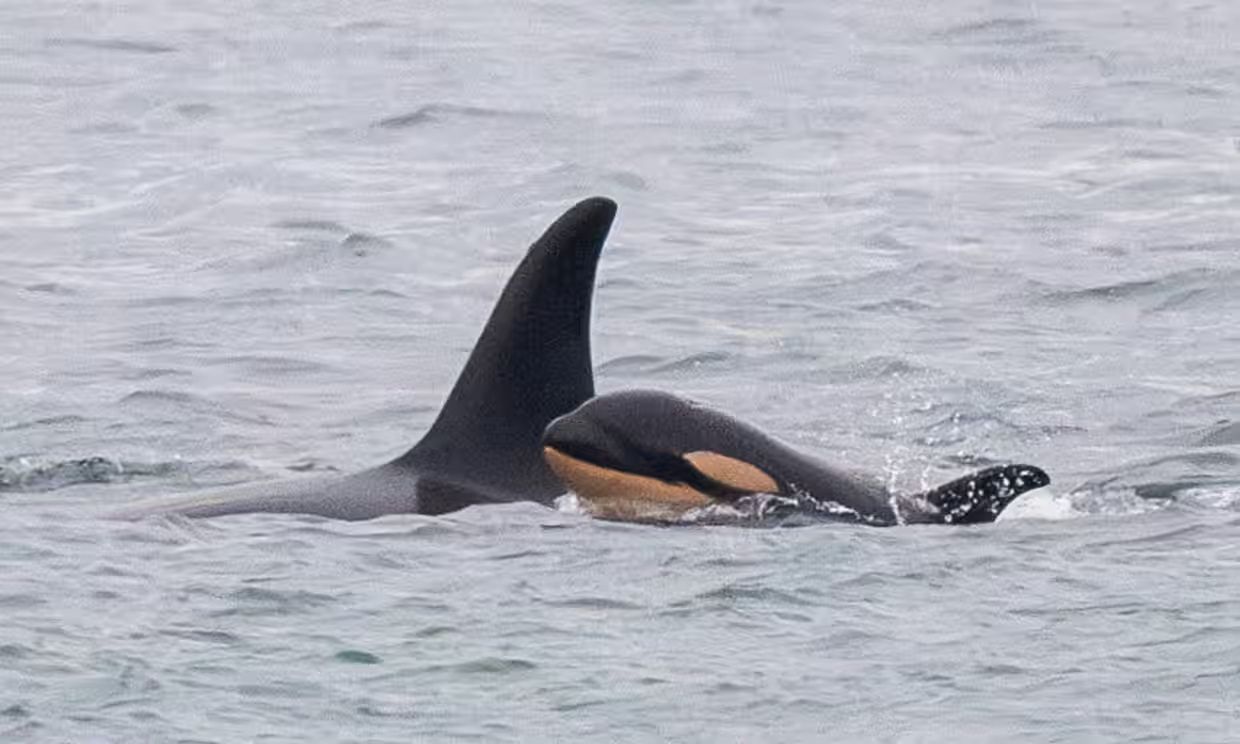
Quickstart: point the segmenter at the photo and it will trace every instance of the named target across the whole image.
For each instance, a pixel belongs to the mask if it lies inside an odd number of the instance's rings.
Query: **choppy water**
[[[7,741],[665,741],[1234,741],[1240,738],[1240,51],[1240,6],[1220,0],[1114,3],[954,0],[932,6],[873,2],[571,3],[49,3],[15,0],[0,7],[0,484],[0,739]],[[616,197],[622,210],[601,266],[594,339],[600,390],[656,386],[707,400],[806,449],[913,487],[1009,457],[1043,465],[1056,481],[989,528],[662,529],[600,523],[526,504],[350,525],[281,515],[121,524],[97,518],[104,506],[214,485],[376,464],[401,452],[427,427],[519,253],[566,204],[595,192]]]

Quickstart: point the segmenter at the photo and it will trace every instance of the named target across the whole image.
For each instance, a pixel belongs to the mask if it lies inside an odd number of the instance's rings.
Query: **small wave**
[[[1220,422],[1197,441],[1198,446],[1224,446],[1240,444],[1240,422]]]
[[[635,191],[645,191],[649,188],[646,180],[634,173],[626,171],[613,171],[603,176],[607,181],[614,183],[622,187]]]
[[[37,293],[59,295],[65,296],[78,294],[77,290],[63,284],[54,282],[46,282],[27,285],[23,288],[28,292]]]
[[[151,297],[129,299],[126,304],[130,307],[137,308],[159,308],[185,306],[205,303],[210,301],[198,296],[184,295],[163,295]]]
[[[986,20],[953,25],[937,33],[940,37],[971,36],[980,34],[989,35],[997,33],[1007,33],[1022,32],[1034,27],[1036,22],[1031,19],[1021,18],[995,18]]]
[[[120,404],[135,403],[142,404],[150,402],[156,403],[199,404],[207,403],[206,399],[185,392],[148,389],[142,389],[127,394],[120,399]]]
[[[816,603],[804,599],[796,594],[764,585],[752,585],[744,583],[731,583],[702,592],[690,599],[671,602],[670,607],[686,607],[705,601],[729,605],[750,602],[766,607],[775,606],[786,606],[809,607],[816,606]]]
[[[675,373],[699,369],[704,366],[724,363],[732,359],[732,355],[726,352],[713,351],[695,354],[660,365],[653,367],[649,371],[653,373]]]
[[[0,594],[0,610],[9,610],[26,609],[40,606],[48,604],[47,600],[32,594],[20,593],[13,594]]]
[[[854,307],[861,312],[894,313],[906,313],[921,312],[936,309],[932,304],[908,298],[895,298],[889,300],[865,303]]]
[[[382,663],[382,659],[378,656],[361,650],[345,650],[339,652],[334,655],[335,659],[344,662],[358,664],[365,664],[369,665]]]
[[[311,472],[326,472],[331,473],[340,472],[340,468],[327,462],[314,458],[307,457],[285,466],[285,469],[294,472],[302,473]]]
[[[0,463],[0,492],[48,492],[75,485],[95,483],[125,482],[141,478],[165,478],[174,473],[182,472],[184,466],[181,462],[143,463],[121,461],[99,456],[48,463],[34,463],[24,459]]]
[[[162,335],[132,340],[128,340],[117,346],[126,350],[170,350],[193,349],[211,349],[215,347],[210,343],[192,341],[186,338],[170,335]]]
[[[1035,19],[1013,17],[1009,18],[996,18],[983,21],[954,25],[932,34],[932,38],[949,42],[1006,46],[1039,44],[1057,40],[1063,36],[1058,32],[1044,27]]]
[[[672,374],[698,370],[703,367],[725,363],[733,359],[733,354],[720,351],[708,351],[670,360],[656,355],[640,354],[621,356],[604,362],[597,367],[597,372],[636,372],[648,374]]]
[[[348,234],[341,240],[340,245],[358,257],[364,257],[370,255],[373,250],[390,248],[394,245],[388,240],[368,233],[355,231]]]
[[[202,412],[239,422],[267,426],[273,425],[271,419],[265,416],[239,412],[209,398],[181,391],[161,389],[139,389],[122,397],[119,402],[122,406],[138,408],[145,411],[170,409],[174,414],[182,414],[186,411]]]
[[[1181,243],[1168,243],[1152,245],[1145,249],[1152,253],[1190,253],[1195,254],[1205,252],[1222,252],[1234,256],[1240,249],[1240,240],[1234,239],[1221,239],[1219,240],[1193,241]]]
[[[646,370],[664,361],[663,357],[645,354],[634,354],[614,358],[597,365],[596,373],[633,370]]]
[[[1156,290],[1163,285],[1162,280],[1132,280],[1074,290],[1063,290],[1048,292],[1046,298],[1067,303],[1099,299],[1112,300],[1125,299],[1135,296],[1146,294],[1151,290]]]
[[[241,638],[229,632],[217,630],[192,629],[168,629],[159,631],[159,635],[174,638],[218,645],[234,646],[241,644]]]
[[[944,455],[942,459],[948,464],[969,468],[982,468],[1000,464],[1004,461],[980,453],[964,452],[957,452]],[[943,441],[930,438],[930,441],[920,441],[918,442],[932,446]],[[959,441],[964,441],[967,437],[961,437]]]
[[[1093,548],[1140,545],[1173,542],[1177,540],[1193,542],[1211,528],[1201,524],[1193,524],[1185,526],[1177,525],[1170,528],[1159,525],[1155,531],[1131,536],[1127,535],[1090,542]],[[1124,605],[1120,607],[1112,607],[1107,609],[1125,609],[1134,606],[1130,605]],[[1078,608],[1083,610],[1087,608]]]
[[[826,371],[831,381],[843,383],[871,380],[881,380],[914,376],[926,373],[929,369],[899,357],[879,355],[833,367]]]
[[[1120,158],[1142,161],[1161,161],[1178,160],[1184,157],[1182,153],[1148,148],[1134,148],[1125,150],[1120,153]]]
[[[207,365],[216,366],[235,367],[252,376],[275,375],[298,375],[319,374],[336,371],[335,367],[319,362],[276,355],[248,354],[224,357],[208,360]]]
[[[25,421],[21,421],[0,427],[0,431],[17,431],[32,428],[67,425],[78,425],[86,422],[87,418],[77,415],[67,414],[65,415],[47,417]]]
[[[581,597],[566,600],[544,601],[545,605],[558,608],[596,610],[645,610],[645,606],[630,602],[603,597]]]
[[[208,103],[202,102],[191,102],[193,103],[178,104],[173,109],[180,115],[188,119],[195,120],[206,118],[216,113],[219,110],[214,106]]]
[[[1119,474],[1093,479],[1080,484],[1068,494],[1076,508],[1090,514],[1138,514],[1162,509],[1174,504],[1212,508],[1219,503],[1230,503],[1231,495],[1238,487],[1234,474],[1240,465],[1240,459],[1229,453],[1212,451],[1179,454],[1126,465]],[[1221,494],[1220,499],[1200,498],[1203,494]]]
[[[360,715],[369,718],[389,718],[409,720],[420,720],[425,714],[421,708],[404,710],[392,709],[384,709],[372,704],[361,704],[354,709]]]
[[[53,47],[75,47],[96,50],[154,55],[172,53],[178,51],[176,47],[157,43],[116,38],[110,39],[98,39],[63,37],[53,37],[45,41],[46,46]]]
[[[229,593],[226,598],[235,605],[209,614],[213,618],[230,617],[286,616],[307,613],[339,601],[339,597],[302,590],[277,590],[251,586]],[[309,543],[301,543],[307,547]]]
[[[1187,488],[1180,493],[1181,499],[1186,502],[1209,509],[1232,511],[1240,511],[1240,482],[1222,482],[1213,484]]]
[[[250,470],[247,464],[235,461],[217,461],[194,463],[178,460],[159,462],[141,462],[98,456],[48,462],[42,462],[27,457],[0,459],[0,492],[29,493],[41,493],[84,484],[128,483],[145,480],[158,481],[193,479],[236,481],[235,471]],[[232,477],[220,477],[226,473]]]
[[[455,664],[430,665],[417,671],[424,673],[441,673],[448,672],[452,673],[489,675],[517,673],[534,670],[539,667],[534,663],[523,659],[511,658],[486,657]]]
[[[42,739],[46,737],[38,737],[38,732],[45,728],[45,724],[38,721],[27,721],[27,722],[6,730],[0,730],[0,737],[7,741],[36,741]],[[26,712],[29,709],[19,706],[12,708],[20,713]]]
[[[1195,469],[1206,470],[1213,468],[1219,471],[1240,468],[1240,456],[1228,452],[1216,450],[1181,453],[1154,458],[1144,461],[1138,466],[1147,469],[1168,465],[1188,465]]]
[[[1181,494],[1198,489],[1209,484],[1209,481],[1189,479],[1169,482],[1156,482],[1136,484],[1133,488],[1133,492],[1137,497],[1147,500],[1176,500]]]
[[[1214,306],[1227,302],[1234,294],[1235,272],[1220,272],[1216,270],[1192,269],[1170,273],[1154,278],[1127,280],[1081,288],[1044,290],[1041,299],[1055,305],[1069,305],[1100,302],[1140,302],[1145,310],[1156,311],[1173,309],[1208,301]]]
[[[512,112],[489,108],[463,105],[434,103],[424,105],[410,112],[381,119],[372,124],[373,127],[387,129],[407,129],[453,117],[480,118],[492,118],[512,115]]]
[[[313,231],[348,234],[350,229],[335,221],[309,218],[307,219],[292,219],[275,222],[271,226],[279,229]]]
[[[365,257],[373,251],[392,247],[393,243],[389,240],[365,231],[352,229],[336,221],[309,218],[282,220],[271,224],[272,228],[294,231],[326,233],[340,236],[339,245],[359,257]]]
[[[1159,120],[1153,119],[1123,118],[1106,118],[1101,117],[1090,119],[1063,119],[1055,120],[1041,124],[1040,128],[1050,130],[1070,130],[1115,129],[1160,129],[1164,127]]]
[[[5,659],[10,660],[31,658],[38,654],[33,648],[21,644],[11,643],[5,644],[0,644],[0,659]]]
[[[1236,281],[1238,276],[1234,274],[1229,277],[1215,277],[1209,286],[1195,286],[1171,293],[1166,299],[1151,309],[1156,312],[1185,309],[1201,309],[1216,314],[1226,314],[1231,307],[1240,308],[1240,281]]]
[[[1085,427],[1066,424],[1061,425],[1017,423],[991,411],[959,409],[928,424],[911,428],[909,432],[916,435],[914,440],[917,444],[933,447],[955,446],[970,441],[980,434],[991,434],[999,430],[1027,440],[1039,440],[1069,434],[1085,432]],[[966,453],[956,453],[945,456],[949,462],[962,465],[988,465],[997,463],[983,456]]]
[[[899,255],[905,255],[915,250],[915,246],[899,239],[888,231],[881,231],[870,235],[864,240],[864,246],[871,251]]]
[[[506,551],[493,555],[487,557],[487,560],[494,561],[507,561],[520,560],[528,558],[539,558],[548,555],[547,551],[532,549],[523,549],[525,550]]]
[[[306,525],[294,528],[290,532],[314,539],[320,536],[347,537],[379,541],[392,541],[403,544],[412,539],[423,540],[434,540],[439,539],[458,540],[471,534],[468,524],[452,521],[446,517],[401,514],[386,516],[371,520],[355,522],[343,522],[336,520],[327,520],[314,516],[308,516]]]

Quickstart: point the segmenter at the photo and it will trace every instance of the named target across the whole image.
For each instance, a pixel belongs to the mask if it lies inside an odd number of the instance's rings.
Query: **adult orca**
[[[1015,464],[988,468],[919,494],[890,493],[878,480],[843,471],[796,451],[751,426],[724,413],[663,392],[636,390],[600,395],[552,422],[543,435],[544,457],[592,516],[625,521],[676,522],[697,515],[712,521],[710,508],[727,504],[739,518],[775,521],[807,517],[880,526],[917,523],[966,524],[992,522],[1019,494],[1049,484],[1049,476],[1036,466]]]
[[[540,438],[548,422],[582,404],[594,394],[589,336],[591,304],[598,258],[617,211],[614,201],[596,196],[572,206],[532,245],[507,284],[443,408],[426,434],[407,452],[391,462],[352,475],[325,479],[302,479],[249,485],[169,502],[132,507],[116,515],[125,519],[166,513],[202,517],[253,512],[307,513],[345,520],[363,520],[396,513],[444,514],[473,504],[524,501],[551,503],[564,489],[541,457]]]

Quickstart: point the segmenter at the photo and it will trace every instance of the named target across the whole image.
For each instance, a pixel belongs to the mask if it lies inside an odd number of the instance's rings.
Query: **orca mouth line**
[[[672,485],[691,485],[693,469],[679,457],[671,454],[651,452],[623,445],[613,438],[614,442],[622,448],[623,461],[604,448],[580,441],[557,441],[553,438],[546,438],[543,443],[543,447],[548,447],[562,454],[592,465],[625,474],[656,479]]]
[[[542,443],[543,447],[548,448],[568,457],[599,467],[622,472],[633,472],[631,469],[619,463],[604,450],[587,443],[575,441],[557,441],[545,437]],[[650,475],[645,473],[633,473],[643,475]]]

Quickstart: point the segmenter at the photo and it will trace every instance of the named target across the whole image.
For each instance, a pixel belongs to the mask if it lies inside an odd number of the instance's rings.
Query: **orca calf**
[[[397,460],[352,475],[322,479],[303,479],[246,485],[179,500],[132,507],[114,516],[132,518],[162,514],[204,517],[253,512],[301,513],[348,520],[363,520],[396,513],[444,514],[473,504],[528,501],[550,504],[564,489],[541,456],[540,439],[548,422],[582,404],[594,394],[589,335],[591,306],[597,262],[617,210],[614,202],[597,196],[574,205],[532,245],[507,284],[437,419],[419,442]]]
[[[1020,494],[1049,484],[1050,478],[1038,467],[1016,464],[988,468],[919,494],[892,494],[878,480],[843,471],[796,451],[751,426],[721,412],[663,392],[635,390],[602,395],[550,423],[542,439],[545,460],[591,515],[612,520],[677,523],[720,504],[735,507],[733,513],[747,519],[769,520],[813,518],[881,526],[918,523],[969,524],[992,522]]]

